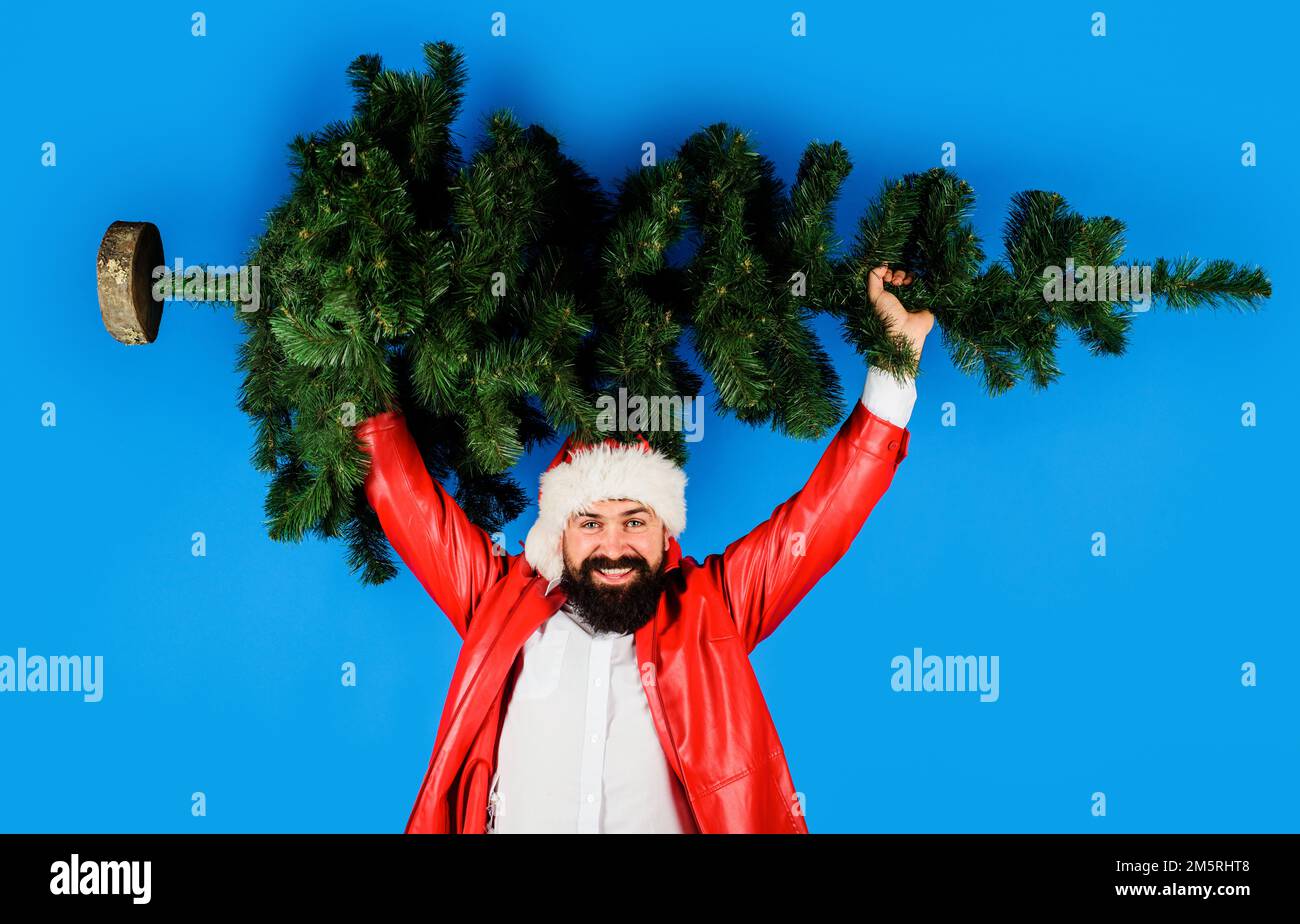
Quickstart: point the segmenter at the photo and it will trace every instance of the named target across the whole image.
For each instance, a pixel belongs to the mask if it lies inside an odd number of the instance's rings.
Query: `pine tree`
[[[817,312],[840,319],[845,338],[870,364],[898,375],[917,375],[917,361],[905,339],[891,335],[868,301],[866,275],[879,264],[908,269],[916,278],[902,297],[909,310],[931,310],[953,362],[996,395],[1024,380],[1042,389],[1062,374],[1055,360],[1060,328],[1069,328],[1096,354],[1122,354],[1133,312],[1120,300],[1051,300],[1044,295],[1046,267],[1123,265],[1124,224],[1110,217],[1082,218],[1054,192],[1028,191],[1015,196],[1003,233],[1003,258],[989,263],[970,222],[974,190],[949,170],[935,169],[886,182],[860,219],[855,238],[843,255],[833,227],[834,206],[852,163],[839,142],[808,145],[789,191],[744,132],[720,122],[695,132],[669,160],[628,172],[611,197],[539,126],[522,127],[507,109],[489,115],[484,146],[467,161],[452,137],[467,75],[461,52],[442,42],[426,44],[424,72],[387,71],[377,56],[359,56],[347,70],[358,97],[351,117],[290,143],[295,186],[271,212],[248,262],[261,267],[263,310],[235,313],[247,328],[238,363],[245,375],[238,405],[257,423],[253,464],[272,476],[265,504],[271,538],[297,542],[307,534],[346,540],[350,566],[364,582],[381,583],[396,573],[391,552],[363,491],[368,462],[352,425],[386,409],[401,409],[433,478],[455,485],[455,498],[475,523],[495,533],[524,511],[529,499],[508,472],[522,453],[570,429],[583,439],[603,438],[597,411],[600,397],[700,395],[705,383],[679,352],[684,333],[715,389],[715,412],[799,438],[818,438],[845,414],[841,383],[809,323]],[[1187,257],[1150,263],[1152,291],[1175,311],[1205,306],[1255,307],[1271,290],[1263,270]],[[686,457],[682,432],[658,429],[645,437],[681,463]]]

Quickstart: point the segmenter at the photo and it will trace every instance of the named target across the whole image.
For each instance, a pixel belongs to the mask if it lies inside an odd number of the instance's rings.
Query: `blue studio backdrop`
[[[975,225],[994,256],[1012,193],[1032,187],[1060,191],[1080,213],[1126,220],[1130,257],[1219,256],[1268,268],[1275,292],[1258,313],[1152,310],[1136,318],[1126,357],[1097,359],[1066,336],[1059,383],[993,398],[952,366],[937,329],[925,347],[908,457],[848,554],[752,656],[813,832],[1293,832],[1300,825],[1294,473],[1296,316],[1294,50],[1300,14],[1285,5],[1106,3],[1106,36],[1092,35],[1093,6],[1067,2],[927,5],[732,3],[597,4],[135,2],[113,11],[52,1],[7,11],[4,253],[9,254],[3,404],[7,590],[0,608],[0,656],[102,655],[102,695],[0,691],[0,830],[23,832],[390,832],[402,830],[427,764],[459,638],[408,571],[380,588],[364,588],[348,573],[341,543],[274,544],[263,532],[264,477],[249,465],[252,425],[237,409],[239,328],[226,310],[170,302],[154,345],[124,347],[101,326],[92,264],[104,228],[117,218],[157,223],[170,259],[237,264],[290,183],[286,143],[351,112],[345,67],[358,53],[380,53],[389,67],[422,67],[421,41],[446,39],[464,50],[470,75],[458,140],[472,154],[487,114],[501,106],[545,127],[609,190],[652,141],[665,158],[693,131],[719,120],[744,128],[788,184],[809,141],[841,140],[855,162],[836,214],[845,241],[883,178],[937,166],[947,141],[978,197]],[[800,442],[713,415],[710,392],[703,440],[691,445],[685,553],[701,559],[750,529],[803,484],[828,440]],[[998,657],[998,695],[895,692],[893,659],[922,653]],[[828,318],[817,321],[851,401],[860,394],[866,368]],[[528,455],[515,472],[531,495],[554,444]],[[532,521],[532,509],[506,531],[513,552]],[[206,36],[190,34],[195,8],[206,14]],[[791,35],[792,13],[807,15],[807,36]],[[343,662],[356,665],[356,686],[341,683]],[[490,34],[496,12],[506,14],[506,36]]]

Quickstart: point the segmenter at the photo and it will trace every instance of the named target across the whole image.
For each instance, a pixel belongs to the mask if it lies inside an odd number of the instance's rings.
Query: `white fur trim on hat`
[[[571,515],[599,501],[624,498],[638,501],[650,507],[662,520],[668,534],[677,537],[686,527],[685,473],[662,453],[631,444],[615,448],[605,443],[571,452],[569,460],[541,474],[538,517],[525,539],[525,557],[534,570],[551,582],[563,575],[562,536]]]

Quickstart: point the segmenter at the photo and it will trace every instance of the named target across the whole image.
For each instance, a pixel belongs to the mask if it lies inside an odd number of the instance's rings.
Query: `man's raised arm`
[[[746,535],[730,544],[720,556],[709,556],[708,566],[717,570],[738,632],[749,652],[771,633],[813,586],[843,555],[890,484],[897,468],[906,455],[909,434],[906,429],[916,398],[914,378],[900,381],[873,367],[869,372],[862,397],[827,448],[804,487]],[[935,318],[929,311],[908,313],[896,297],[884,290],[884,283],[905,285],[911,282],[911,275],[881,266],[872,271],[868,295],[891,331],[907,338],[917,358]]]
[[[358,439],[372,459],[364,491],[394,549],[464,638],[477,603],[487,588],[504,574],[507,558],[494,553],[492,541],[486,532],[474,525],[441,485],[431,477],[400,412],[387,411],[366,419],[357,429]]]

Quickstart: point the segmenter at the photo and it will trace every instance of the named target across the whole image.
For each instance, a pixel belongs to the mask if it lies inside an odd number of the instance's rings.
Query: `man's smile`
[[[621,568],[598,568],[594,569],[596,574],[600,576],[600,582],[615,585],[625,583],[631,579],[633,574],[633,569],[626,567]]]

